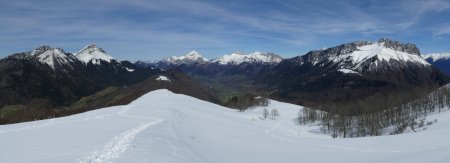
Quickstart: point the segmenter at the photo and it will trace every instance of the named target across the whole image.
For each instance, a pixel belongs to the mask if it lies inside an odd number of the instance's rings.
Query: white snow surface
[[[262,52],[255,52],[248,54],[243,54],[242,52],[238,51],[231,54],[223,56],[212,61],[221,64],[233,64],[237,65],[245,62],[254,63],[256,62],[261,63],[278,63],[282,61],[282,58],[280,57],[275,56],[268,53]]]
[[[433,54],[428,54],[421,56],[425,59],[431,58],[433,62],[434,62],[441,59],[450,59],[450,53],[431,53]]]
[[[390,48],[385,47],[383,42],[375,42],[375,43],[368,45],[358,47],[358,49],[350,53],[342,55],[338,55],[336,58],[332,58],[335,62],[348,61],[350,61],[354,66],[355,67],[359,67],[361,63],[373,57],[377,56],[378,60],[382,61],[386,61],[388,62],[391,60],[395,60],[399,61],[416,63],[427,66],[430,65],[427,61],[425,61],[422,57],[418,55],[414,55],[406,53],[407,52],[396,51]]]
[[[445,112],[429,116],[430,119],[437,119],[438,123],[433,124],[423,131],[398,135],[358,138],[346,138],[334,139],[329,136],[320,134],[317,126],[300,126],[295,123],[296,114],[303,107],[271,100],[268,109],[276,108],[280,113],[280,118],[265,120],[260,119],[261,112],[264,107],[260,107],[244,112],[240,112],[184,95],[173,93],[167,90],[157,90],[146,94],[128,105],[104,108],[71,116],[38,121],[0,126],[0,162],[44,162],[49,163],[72,162],[143,162],[174,163],[183,162],[206,163],[253,162],[257,163],[274,162],[282,163],[287,162],[322,162],[345,163],[376,162],[391,163],[406,162],[411,163],[450,162],[450,143],[448,135],[450,135],[450,112]]]
[[[125,67],[128,72],[132,72],[136,69],[133,69]]]
[[[339,69],[338,71],[343,73],[346,74],[350,73],[359,74],[359,73],[350,69]]]
[[[40,62],[44,63],[50,66],[50,67],[54,68],[56,62],[63,64],[66,64],[73,61],[73,60],[64,53],[65,52],[58,48],[53,48],[49,50],[48,50],[41,54],[37,56],[36,56]],[[34,55],[33,53],[32,55]]]
[[[110,63],[114,58],[107,54],[101,49],[99,48],[95,45],[91,45],[87,46],[75,54],[75,55],[78,59],[86,64],[92,62],[90,63],[97,64],[95,65],[101,64],[100,60]]]
[[[171,81],[168,77],[164,76],[160,76],[156,78],[156,80],[161,81],[166,81],[170,82]]]

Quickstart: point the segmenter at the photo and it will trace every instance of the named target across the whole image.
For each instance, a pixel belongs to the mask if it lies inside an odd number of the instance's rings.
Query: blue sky
[[[440,52],[450,52],[450,0],[342,0],[338,1],[322,0],[280,0],[276,1],[246,0],[231,1],[143,0],[23,0],[18,1],[0,0],[0,58],[16,52],[27,51],[42,45],[49,45],[62,48],[69,52],[74,52],[91,43],[96,44],[118,59],[139,60],[152,60],[174,55],[182,55],[195,49],[208,58],[213,58],[239,50],[244,52],[261,51],[274,52],[285,57],[301,55],[311,50],[334,46],[343,43],[359,40],[369,40],[374,41],[385,37],[404,42],[415,43],[423,53]]]

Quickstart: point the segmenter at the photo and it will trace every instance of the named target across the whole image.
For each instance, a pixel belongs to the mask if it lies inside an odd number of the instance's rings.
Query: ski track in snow
[[[278,123],[276,124],[271,128],[267,130],[265,130],[266,135],[267,134],[271,132],[277,128],[283,123],[285,122],[287,118],[284,119]]]
[[[92,163],[111,162],[111,160],[119,157],[121,153],[125,152],[136,135],[145,130],[149,127],[165,120],[162,119],[149,117],[135,116],[126,114],[129,110],[129,108],[134,106],[125,106],[117,113],[120,115],[126,117],[137,119],[154,120],[146,123],[141,123],[136,127],[121,133],[117,136],[112,139],[107,143],[103,147],[103,149],[93,152],[86,157],[78,161],[80,163]]]
[[[121,153],[125,152],[128,148],[131,142],[134,138],[138,134],[146,129],[150,126],[154,125],[163,121],[162,119],[157,119],[157,120],[145,124],[141,124],[134,128],[126,131],[115,137],[111,140],[104,146],[102,150],[93,152],[87,157],[79,161],[79,163],[83,163],[87,162],[91,163],[110,162],[111,160],[119,157]]]
[[[38,125],[33,125],[17,128],[6,130],[0,130],[0,134],[8,133],[39,128],[47,127],[52,125],[61,124],[74,123],[84,121],[88,121],[94,119],[103,119],[117,114],[121,116],[135,119],[152,120],[151,122],[144,123],[142,122],[136,127],[126,131],[120,134],[105,144],[102,150],[94,151],[90,155],[83,159],[79,160],[80,163],[89,162],[110,162],[111,159],[118,158],[120,154],[126,151],[130,143],[134,138],[135,136],[149,127],[163,121],[163,119],[148,117],[130,115],[126,114],[133,105],[127,106],[122,107],[117,113],[104,114],[87,117],[80,120],[76,120],[60,121],[61,119],[57,118],[49,119],[46,123]]]

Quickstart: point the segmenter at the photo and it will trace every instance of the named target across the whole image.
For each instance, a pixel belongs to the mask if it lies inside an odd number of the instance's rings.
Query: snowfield
[[[153,162],[158,163],[175,162],[202,162],[206,163],[219,162],[253,162],[257,163],[268,162],[340,162],[344,163],[377,162],[415,162],[419,163],[444,162],[450,162],[450,112],[445,112],[428,116],[432,120],[437,119],[438,123],[432,125],[420,132],[388,136],[357,138],[346,138],[334,139],[327,135],[320,134],[318,126],[298,126],[294,121],[301,106],[273,101],[269,102],[268,110],[275,108],[280,112],[280,117],[274,120],[270,119],[264,121],[260,118],[263,107],[256,108],[245,112],[240,112],[187,96],[173,93],[167,90],[156,90],[145,95],[128,105],[105,108],[71,116],[32,122],[0,126],[0,162],[143,162]]]
[[[158,81],[164,81],[171,82],[171,81],[168,77],[164,76],[159,76],[159,77],[155,79]]]

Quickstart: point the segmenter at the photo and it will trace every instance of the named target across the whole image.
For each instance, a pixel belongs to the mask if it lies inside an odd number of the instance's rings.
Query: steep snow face
[[[446,60],[450,59],[450,53],[434,53],[430,54],[427,54],[422,56],[423,58],[427,60],[431,60],[431,62],[434,62],[438,60]]]
[[[194,50],[183,56],[173,56],[166,59],[164,61],[174,64],[194,63],[201,63],[208,62],[209,60],[205,58],[203,58],[201,54]]]
[[[281,62],[283,58],[273,53],[258,52],[254,52],[246,55],[239,51],[238,51],[229,55],[225,55],[217,59],[213,60],[213,62],[214,62],[225,65],[227,64],[231,64],[238,65],[245,62],[252,63],[269,63],[269,64],[273,63],[277,63]]]
[[[320,133],[320,127],[307,125],[301,126],[296,124],[297,113],[302,111],[303,107],[271,100],[268,107],[258,107],[247,111],[241,112],[184,95],[173,93],[167,90],[157,90],[148,93],[128,105],[105,108],[65,117],[31,122],[7,125],[0,125],[0,162],[44,162],[48,163],[73,162],[186,162],[204,163],[255,162],[261,163],[270,162],[323,162],[346,163],[375,162],[395,163],[400,162],[416,163],[431,162],[449,162],[450,142],[448,138],[450,131],[450,112],[447,111],[429,116],[426,121],[436,121],[425,130],[397,135],[357,138],[350,138],[334,139],[329,136]],[[271,110],[276,108],[281,115],[275,119],[262,120],[261,113],[264,108]]]
[[[32,51],[31,54],[32,56],[37,58],[41,63],[45,63],[46,64],[53,68],[55,68],[55,66],[56,64],[65,65],[69,63],[74,61],[73,58],[69,57],[62,49],[58,48],[52,48],[47,46],[43,46]]]
[[[109,63],[113,60],[114,60],[114,58],[107,54],[103,49],[99,48],[95,45],[92,44],[92,45],[87,46],[75,54],[76,57],[81,61],[87,64],[87,63],[91,63],[95,65],[98,65],[102,63],[99,61],[105,61]]]

